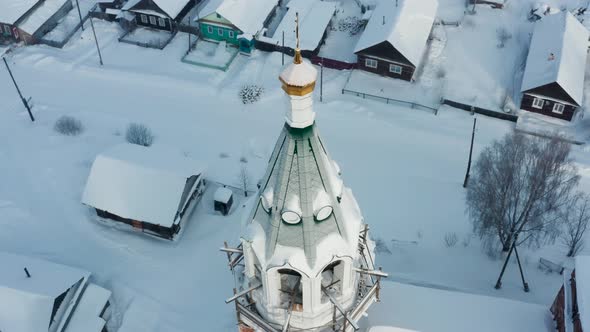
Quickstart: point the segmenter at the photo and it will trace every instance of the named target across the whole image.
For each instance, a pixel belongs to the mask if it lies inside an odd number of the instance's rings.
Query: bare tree
[[[572,190],[577,186],[579,179],[575,165],[570,157],[570,144],[557,137],[550,139],[535,137],[514,132],[508,134],[501,140],[495,142],[484,150],[475,164],[474,173],[466,195],[467,211],[473,223],[474,231],[483,239],[489,240],[497,236],[504,252],[523,243],[539,246],[543,242],[554,242],[560,233],[559,212],[569,202]]]
[[[564,232],[561,237],[563,244],[567,246],[568,250],[567,257],[573,257],[583,248],[584,242],[583,240],[585,231],[587,230],[590,220],[590,196],[578,192],[565,208],[560,215],[560,218],[564,225]]]
[[[248,197],[248,188],[250,184],[250,176],[247,168],[247,164],[243,163],[241,163],[240,173],[239,174],[239,178],[240,184],[244,193],[245,197]]]
[[[504,48],[505,45],[508,40],[512,38],[512,34],[504,27],[502,27],[496,30],[497,34],[498,43],[497,47],[500,48]]]

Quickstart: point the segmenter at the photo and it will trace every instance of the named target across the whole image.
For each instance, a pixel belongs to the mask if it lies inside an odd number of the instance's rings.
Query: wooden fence
[[[438,108],[421,104],[419,103],[401,100],[386,97],[378,96],[366,93],[360,92],[344,89],[342,89],[342,94],[347,94],[354,95],[360,97],[364,99],[371,99],[383,102],[387,104],[398,104],[404,106],[408,106],[413,109],[422,109],[433,112],[436,116],[438,113]]]
[[[469,112],[474,113],[480,114],[513,122],[517,122],[518,116],[497,111],[495,111],[478,107],[446,99],[442,99],[442,104],[445,104],[455,108],[461,109]]]
[[[323,67],[340,70],[350,70],[355,69],[359,66],[358,65],[357,63],[350,63],[323,57],[316,56],[312,56],[310,60],[314,64],[318,65],[322,65]]]

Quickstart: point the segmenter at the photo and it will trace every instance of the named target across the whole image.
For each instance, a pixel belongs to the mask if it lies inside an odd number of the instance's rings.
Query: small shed
[[[520,109],[561,119],[571,121],[583,102],[585,72],[589,34],[588,30],[569,12],[561,12],[545,16],[536,22],[527,60],[521,89],[522,95]]]
[[[128,143],[115,146],[96,157],[88,178],[82,201],[86,205],[95,209],[99,220],[119,222],[128,225],[141,232],[171,240],[175,238],[201,198],[205,188],[205,182],[203,176],[203,168],[200,163],[169,147],[153,146],[149,148]]]
[[[214,197],[214,207],[215,211],[219,211],[224,215],[228,215],[230,211],[233,204],[233,192],[229,189],[225,187],[221,187],[216,190]]]
[[[438,0],[400,0],[396,1],[386,0],[381,0],[373,11],[372,15],[353,52],[357,55],[359,69],[382,75],[409,81],[413,80],[415,71],[421,66],[427,46],[428,40],[433,27],[438,7]]]
[[[50,331],[57,332],[105,332],[107,311],[111,292],[103,288],[88,282],[91,273],[83,270],[35,258],[1,252],[0,257],[0,265],[2,269],[0,275],[0,331],[8,331],[29,332]]]

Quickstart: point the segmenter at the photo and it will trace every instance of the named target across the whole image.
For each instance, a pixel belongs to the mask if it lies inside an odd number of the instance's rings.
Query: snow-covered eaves
[[[17,0],[19,1],[11,0],[0,0],[0,23],[13,24],[18,20],[30,10],[32,9],[35,4],[39,2],[39,0]]]
[[[171,148],[153,146],[149,148],[132,144],[120,144],[96,157],[88,178],[82,201],[86,205],[109,212],[121,217],[169,227],[173,225],[174,221],[188,178],[201,175],[204,169],[199,163],[187,157],[182,153]]]
[[[577,302],[580,315],[579,314],[583,331],[590,331],[590,256],[576,256],[575,265],[577,296]]]
[[[337,2],[332,2],[312,0],[292,0],[287,4],[288,10],[273,35],[271,43],[276,44],[282,44],[282,37],[283,31],[285,38],[285,46],[294,49],[296,46],[296,40],[295,25],[296,13],[299,13],[300,37],[300,50],[306,50],[313,51],[318,48],[324,34],[336,10]]]
[[[21,22],[18,24],[18,28],[32,35],[40,28],[68,2],[72,0],[46,0]]]
[[[65,292],[81,280],[89,277],[90,273],[83,270],[46,261],[26,256],[0,252],[0,306],[0,330],[5,331],[34,332],[47,331],[49,325],[55,298]],[[24,268],[30,273],[31,277],[27,277]]]
[[[264,22],[276,6],[278,2],[277,0],[257,0],[253,1],[247,0],[210,0],[204,8],[199,13],[198,17],[203,18],[212,14],[216,13],[230,22],[241,31],[246,34],[256,35],[263,27]]]
[[[587,55],[588,41],[590,35],[587,29],[569,12],[561,12],[557,14],[545,16],[535,23],[535,27],[526,64],[521,91],[524,92],[553,83],[557,83],[578,105],[582,104],[584,89],[584,78]]]
[[[383,0],[378,3],[364,31],[355,48],[354,53],[360,52],[366,49],[384,42],[388,42],[416,67],[420,65],[433,24],[435,20],[438,7],[438,0]]]

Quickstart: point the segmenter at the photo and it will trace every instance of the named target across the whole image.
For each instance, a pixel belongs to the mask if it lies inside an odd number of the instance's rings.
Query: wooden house
[[[408,0],[391,1],[387,0],[382,0],[377,5],[364,31],[355,48],[354,52],[357,56],[359,69],[378,74],[408,81],[413,80],[417,69],[421,66],[428,41],[436,16],[438,5],[437,0],[422,0],[418,1]]]
[[[192,8],[196,2],[195,0],[130,0],[123,6],[122,11],[130,13],[134,16],[134,20],[137,25],[161,30],[172,31],[170,32],[176,31],[176,26]]]
[[[9,0],[0,0],[0,44],[5,44],[22,41],[28,44],[34,44],[57,25],[60,19],[64,17],[73,7],[72,0],[21,0],[17,1]]]
[[[224,41],[238,47],[242,53],[250,54],[254,47],[254,39],[261,30],[266,27],[274,15],[278,4],[278,0],[259,0],[255,1],[243,0],[211,0],[207,4],[199,13],[197,20],[200,30],[201,38],[208,40],[219,42]]]
[[[0,264],[2,268],[0,276],[0,330],[8,332],[38,332],[42,331],[61,332],[107,332],[106,324],[109,314],[109,300],[111,296],[110,291],[89,282],[90,273],[83,270],[30,257],[6,253],[0,253]]]
[[[82,200],[84,204],[94,209],[100,221],[125,224],[135,230],[151,235],[171,240],[176,238],[202,196],[205,185],[203,170],[197,162],[170,148],[145,147],[132,144],[121,144],[97,156],[90,172]]]
[[[556,14],[548,15],[536,22],[527,59],[521,90],[522,97],[520,109],[541,114],[569,121],[573,119],[582,104],[584,89],[584,80],[589,34],[588,30],[569,12],[561,12]]]
[[[219,212],[223,215],[227,215],[230,211],[233,204],[233,193],[230,189],[223,187],[219,187],[216,191],[214,195],[214,210]]]
[[[557,331],[562,332],[577,332],[590,331],[590,256],[577,256],[575,259],[575,270],[570,274],[564,274],[564,281],[551,307],[551,312],[556,323]]]

